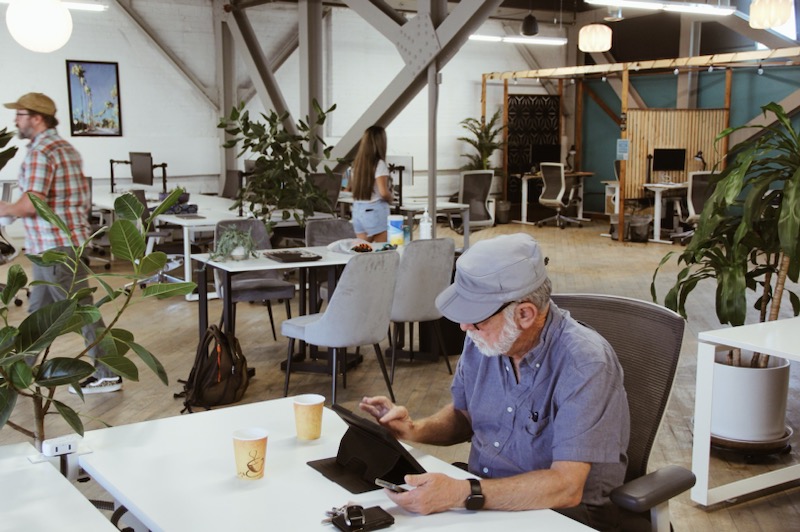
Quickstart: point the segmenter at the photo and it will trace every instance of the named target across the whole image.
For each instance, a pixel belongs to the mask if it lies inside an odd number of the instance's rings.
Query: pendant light
[[[750,28],[759,29],[766,29],[778,27],[786,23],[790,18],[792,11],[792,0],[753,0],[750,6],[749,21]]]
[[[533,2],[531,0],[529,14],[523,19],[520,32],[524,36],[532,36],[537,35],[539,31],[538,22],[536,18],[532,13]]]
[[[579,34],[579,42],[578,46],[580,51],[588,53],[594,53],[605,52],[611,49],[612,41],[612,30],[608,26],[601,24],[589,24],[580,29]]]
[[[59,49],[65,45],[71,36],[73,25],[71,15],[67,7],[59,0],[15,0],[10,3],[6,13],[6,24],[11,35],[18,44],[32,51],[44,53],[52,52]]]

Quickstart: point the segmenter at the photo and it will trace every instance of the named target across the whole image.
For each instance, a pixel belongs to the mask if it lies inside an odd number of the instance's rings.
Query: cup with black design
[[[267,443],[268,439],[268,430],[257,427],[250,427],[237,430],[233,432],[233,440],[236,469],[236,473],[239,478],[250,480],[254,480],[262,478],[264,474]]]
[[[315,440],[321,437],[321,427],[323,408],[325,397],[317,394],[305,394],[294,397],[294,408],[297,437],[300,440]]]

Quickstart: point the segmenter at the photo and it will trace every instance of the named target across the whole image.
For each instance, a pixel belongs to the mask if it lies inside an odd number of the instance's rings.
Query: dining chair
[[[228,331],[235,332],[236,303],[245,301],[252,302],[264,302],[267,308],[274,341],[277,339],[271,302],[284,300],[287,318],[291,318],[291,309],[290,302],[295,294],[295,287],[294,283],[283,280],[280,273],[276,271],[259,271],[257,272],[244,272],[233,275],[231,279],[231,293],[227,297],[231,298],[233,311],[231,315]],[[272,249],[269,235],[262,220],[252,219],[235,219],[218,221],[215,227],[215,242],[226,228],[234,228],[240,231],[249,231],[258,250]],[[214,277],[215,289],[222,299],[226,296],[221,276],[218,270],[214,268]]]
[[[611,490],[610,499],[620,508],[621,530],[670,531],[669,500],[691,488],[695,482],[695,475],[686,468],[676,465],[668,465],[648,474],[648,464],[651,451],[664,416],[671,393],[680,356],[685,320],[675,312],[654,303],[620,296],[593,294],[553,294],[552,299],[561,309],[568,310],[573,318],[595,330],[609,342],[616,354],[624,372],[624,386],[627,393],[630,415],[630,436],[627,452],[628,461],[624,485]]]
[[[310,220],[306,223],[305,232],[305,244],[310,247],[317,246],[326,246],[339,240],[357,237],[351,221],[339,218],[331,219]],[[318,282],[317,291],[319,298],[316,305],[319,309],[322,300],[328,300],[328,293],[327,282]]]
[[[540,166],[543,182],[543,187],[539,199],[539,204],[557,210],[555,215],[536,222],[539,227],[553,220],[559,228],[564,229],[568,223],[575,224],[582,228],[582,221],[562,215],[563,211],[570,206],[577,205],[581,200],[578,191],[578,183],[575,179],[568,183],[565,173],[563,164],[557,163],[542,162]]]
[[[438,320],[443,316],[435,304],[435,298],[451,283],[455,252],[455,244],[451,238],[429,240],[415,240],[406,245],[403,250],[397,275],[390,319],[394,326],[393,330],[390,380],[393,384],[398,355],[397,350],[405,323],[410,323],[408,349],[410,357],[413,361],[414,323],[433,322],[433,330],[440,352],[451,375],[452,371]]]
[[[488,200],[494,175],[494,170],[472,170],[461,172],[460,183],[457,202],[469,205],[469,230],[494,226],[494,220],[488,206]],[[460,234],[464,228],[454,223],[455,220],[461,220],[461,216],[457,214],[448,215],[450,226]]]
[[[288,394],[295,340],[299,340],[312,345],[328,347],[328,370],[331,376],[331,404],[336,403],[337,387],[337,375],[341,364],[342,383],[346,388],[346,361],[347,347],[372,344],[390,396],[394,402],[394,394],[379,344],[385,337],[390,323],[390,315],[399,261],[399,257],[396,251],[355,254],[347,263],[328,304],[325,312],[301,316],[284,321],[281,325],[282,334],[289,338],[284,389],[284,397]]]

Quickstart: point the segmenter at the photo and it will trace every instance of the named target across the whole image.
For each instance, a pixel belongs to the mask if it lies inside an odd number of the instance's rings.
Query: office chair
[[[690,172],[688,176],[687,205],[688,215],[679,222],[691,228],[682,232],[670,234],[670,238],[674,241],[678,241],[682,244],[686,244],[693,236],[697,225],[700,219],[700,215],[706,202],[710,198],[714,191],[714,187],[711,183],[713,171],[699,171],[695,172]]]
[[[540,165],[543,182],[543,187],[538,201],[543,206],[555,209],[556,213],[554,216],[538,221],[536,225],[540,227],[553,220],[559,228],[564,229],[568,223],[576,224],[582,228],[582,224],[579,220],[562,215],[562,211],[573,205],[577,205],[581,200],[577,193],[578,189],[577,181],[569,180],[565,177],[564,164],[543,162]]]
[[[624,385],[627,393],[630,411],[630,439],[627,452],[628,460],[625,483],[611,492],[611,501],[621,509],[622,530],[659,530],[670,531],[669,500],[692,487],[696,478],[691,471],[676,465],[670,465],[648,474],[647,469],[650,453],[665,411],[672,388],[679,358],[685,322],[677,313],[653,303],[619,296],[591,294],[554,294],[551,299],[561,308],[569,311],[573,318],[594,329],[606,339],[614,349],[624,372]]]
[[[455,248],[454,240],[449,239],[421,240],[412,241],[404,247],[398,271],[390,317],[395,329],[392,342],[391,374],[390,379],[393,384],[397,358],[397,349],[404,323],[411,323],[409,330],[409,351],[413,361],[413,322],[433,322],[434,334],[450,375],[452,371],[439,322],[442,315],[436,307],[435,298],[450,284],[454,262]]]
[[[163,193],[167,194],[167,176],[166,171],[167,163],[154,164],[151,153],[147,152],[129,152],[129,156],[131,168],[132,183],[139,184],[148,186],[152,186],[154,180],[153,171],[157,168],[161,168]]]
[[[291,318],[290,300],[295,296],[295,284],[283,280],[280,273],[276,271],[263,271],[261,272],[246,272],[235,274],[231,279],[231,293],[229,297],[233,303],[233,310],[229,329],[233,332],[235,328],[236,303],[244,301],[264,301],[267,307],[273,338],[277,341],[271,302],[278,300],[284,300],[287,318]],[[215,229],[215,242],[224,229],[233,227],[241,231],[249,231],[258,250],[272,249],[270,239],[265,226],[260,219],[245,219],[225,220],[217,222]],[[219,273],[215,268],[214,273],[215,288],[220,297],[225,297]]]
[[[146,234],[147,240],[145,256],[155,251],[163,251],[167,256],[167,261],[164,267],[154,275],[146,279],[136,282],[142,287],[154,283],[161,283],[184,282],[184,280],[170,275],[167,272],[171,271],[183,265],[183,247],[181,243],[169,241],[172,235],[170,231],[156,229],[152,227]],[[147,227],[150,211],[147,206],[147,202],[144,190],[132,190],[131,192],[144,207],[141,217],[142,227]],[[198,248],[193,252],[201,252]]]
[[[372,344],[391,399],[395,401],[393,391],[379,344],[385,337],[390,321],[390,315],[399,261],[399,257],[396,251],[356,254],[348,261],[325,312],[301,316],[284,321],[281,325],[282,334],[289,338],[284,389],[284,397],[288,394],[295,340],[300,340],[312,345],[329,347],[328,369],[332,380],[331,403],[336,403],[337,377],[341,360],[342,384],[346,387],[346,347]]]
[[[83,258],[88,267],[93,262],[103,264],[104,269],[108,270],[111,268],[110,243],[107,232],[99,234],[86,246]],[[92,177],[86,176],[89,186],[89,196],[88,217],[91,234],[93,234],[107,226],[107,222],[105,218],[109,213],[103,210],[95,211],[93,207],[92,195],[93,191]]]
[[[326,199],[315,202],[314,210],[324,212],[335,214],[342,183],[342,174],[336,173],[329,174],[325,173],[310,173],[307,178],[322,194]]]
[[[494,175],[494,170],[472,170],[461,172],[460,185],[457,202],[469,205],[469,225],[470,231],[477,228],[490,227],[494,225],[494,220],[488,208],[488,200]],[[449,223],[452,229],[461,234],[464,228],[454,221],[462,222],[460,214],[448,215]]]

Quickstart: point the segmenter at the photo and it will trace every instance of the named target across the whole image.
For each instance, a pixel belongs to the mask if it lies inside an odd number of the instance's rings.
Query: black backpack
[[[198,347],[196,357],[187,381],[178,380],[185,385],[182,393],[174,394],[174,398],[184,398],[184,409],[180,412],[191,411],[193,407],[202,407],[206,409],[237,402],[241,399],[245,392],[253,372],[249,371],[238,340],[234,337],[228,337],[215,325],[210,325]]]

